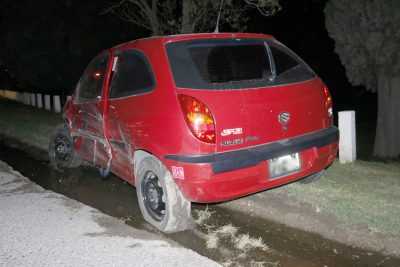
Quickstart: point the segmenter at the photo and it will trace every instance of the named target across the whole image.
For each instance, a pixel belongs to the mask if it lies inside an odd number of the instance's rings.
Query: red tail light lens
[[[333,116],[332,103],[332,97],[330,93],[328,88],[325,86],[324,85],[323,90],[325,98],[325,108],[326,108],[328,112],[328,116],[331,117]]]
[[[215,144],[216,140],[215,128],[215,124],[213,116],[211,112],[205,104],[194,98],[190,96],[184,95],[178,95],[178,97],[184,116],[186,122],[193,134],[201,141],[212,144]]]

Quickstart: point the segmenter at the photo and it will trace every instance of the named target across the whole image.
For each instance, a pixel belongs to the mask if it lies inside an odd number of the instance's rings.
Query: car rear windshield
[[[313,78],[315,75],[309,67],[291,51],[287,48],[275,41],[267,40],[231,39],[223,39],[221,40],[206,40],[186,41],[170,43],[166,46],[168,56],[175,82],[177,87],[199,89],[237,89],[257,87],[263,87],[305,81]]]

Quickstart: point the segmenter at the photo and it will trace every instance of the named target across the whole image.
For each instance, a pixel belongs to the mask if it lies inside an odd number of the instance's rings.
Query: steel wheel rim
[[[144,176],[141,183],[141,187],[143,202],[146,209],[152,218],[157,221],[161,221],[165,215],[165,206],[164,193],[158,177],[154,172],[148,170]]]
[[[63,162],[67,162],[71,158],[72,148],[71,144],[67,137],[63,136],[58,136],[55,138],[54,145],[54,151],[55,159],[58,161]]]

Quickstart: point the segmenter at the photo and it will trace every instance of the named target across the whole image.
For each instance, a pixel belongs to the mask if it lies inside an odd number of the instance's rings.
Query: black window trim
[[[131,51],[138,55],[142,58],[146,65],[148,69],[152,79],[152,86],[148,88],[140,90],[137,93],[124,96],[116,97],[111,97],[111,87],[113,78],[113,74],[110,75],[112,75],[109,83],[109,87],[108,98],[111,100],[116,100],[123,99],[131,97],[145,95],[153,92],[157,86],[156,76],[150,63],[150,61],[144,52],[139,49],[135,48],[126,48],[115,51],[113,55],[113,59],[118,56],[125,52],[130,51]]]

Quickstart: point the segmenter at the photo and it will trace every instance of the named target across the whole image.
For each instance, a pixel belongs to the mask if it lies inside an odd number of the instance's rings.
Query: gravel
[[[97,210],[59,194],[45,190],[32,182],[0,161],[0,266],[159,266],[218,266],[218,264],[190,250],[180,247],[166,239],[160,239],[160,236],[125,225],[122,221],[104,214]]]

